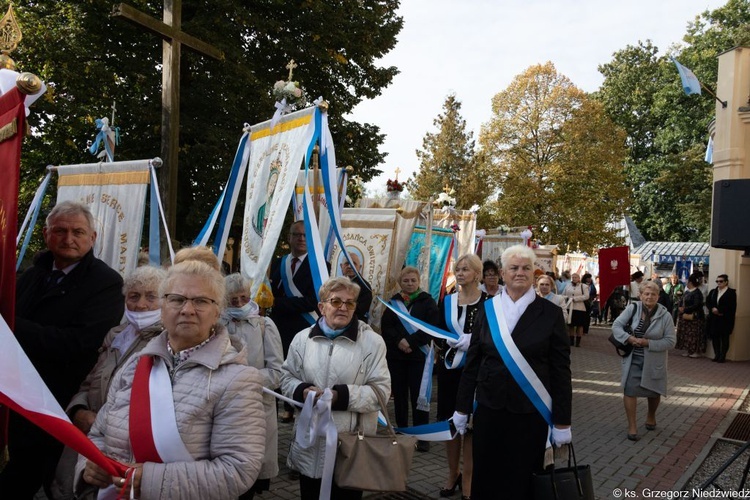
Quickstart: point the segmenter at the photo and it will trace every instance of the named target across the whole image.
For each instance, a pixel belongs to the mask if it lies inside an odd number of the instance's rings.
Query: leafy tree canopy
[[[260,0],[249,2],[238,0],[182,0],[182,30],[222,50],[226,58],[220,62],[183,48],[181,70],[181,123],[177,239],[187,244],[197,233],[224,187],[244,122],[256,123],[269,119],[274,109],[271,91],[274,82],[288,75],[285,67],[290,58],[298,62],[294,75],[311,97],[323,96],[330,102],[330,123],[340,166],[353,165],[355,173],[366,181],[378,174],[385,155],[377,150],[384,139],[377,126],[343,119],[362,99],[377,97],[399,71],[394,67],[379,67],[376,62],[393,48],[404,21],[396,13],[399,0],[338,0],[323,2],[308,0]],[[115,153],[118,160],[150,158],[160,154],[162,41],[140,28],[109,16],[112,3],[99,0],[59,0],[52,2],[21,0],[15,3],[16,16],[23,31],[23,41],[13,56],[22,71],[37,73],[50,88],[36,106],[30,120],[33,134],[24,146],[20,205],[27,208],[47,164],[63,165],[95,161],[86,150],[86,143],[95,137],[94,119],[109,115],[113,101],[117,103],[116,125],[121,127],[122,142]],[[162,1],[132,0],[130,5],[156,18],[162,18]]]

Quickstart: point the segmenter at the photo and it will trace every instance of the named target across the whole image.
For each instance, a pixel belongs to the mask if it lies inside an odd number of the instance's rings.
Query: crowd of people
[[[78,202],[61,202],[48,215],[43,233],[47,248],[17,280],[16,338],[72,422],[106,454],[129,467],[124,477],[113,476],[14,413],[10,421],[10,462],[0,474],[0,492],[13,491],[17,498],[32,498],[42,486],[50,499],[113,498],[129,490],[135,498],[250,499],[266,490],[279,472],[278,425],[294,424],[286,463],[299,479],[301,499],[316,499],[326,487],[326,437],[311,434],[297,409],[321,401],[330,406],[330,424],[339,432],[376,432],[379,401],[392,398],[398,428],[428,424],[432,370],[437,372],[437,421],[451,421],[457,433],[446,442],[447,470],[438,495],[451,498],[459,489],[463,499],[493,499],[500,480],[513,498],[530,498],[532,472],[542,470],[547,448],[571,443],[572,387],[570,365],[571,347],[579,347],[591,323],[612,321],[615,337],[635,348],[623,361],[622,376],[629,439],[637,440],[636,398],[648,398],[647,430],[654,429],[660,396],[666,394],[666,351],[676,345],[692,357],[702,354],[710,337],[717,362],[725,362],[737,300],[725,274],[718,277],[716,289],[702,293],[703,276],[692,274],[686,286],[673,278],[665,286],[636,272],[628,289],[616,289],[601,308],[597,278],[565,271],[559,276],[534,270],[535,252],[522,244],[504,250],[499,264],[467,253],[454,261],[456,292],[436,299],[421,286],[419,269],[404,266],[377,333],[368,323],[373,297],[370,285],[361,276],[362,263],[356,253],[340,264],[341,273],[314,290],[304,226],[299,220],[289,227],[288,254],[274,260],[268,273],[275,301],[267,315],[251,298],[252,283],[239,274],[223,275],[219,259],[206,247],[180,249],[168,270],[142,265],[123,279],[92,254],[97,236],[90,211]],[[342,488],[332,481],[331,499],[360,499],[363,492]],[[427,325],[421,328],[403,319],[404,313]],[[417,451],[430,451],[430,442],[417,441]],[[434,327],[451,338],[438,338],[427,330]],[[280,414],[274,390],[285,399]]]

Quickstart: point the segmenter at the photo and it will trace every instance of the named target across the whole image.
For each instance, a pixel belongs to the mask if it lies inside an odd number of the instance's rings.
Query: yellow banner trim
[[[288,131],[299,127],[308,125],[311,121],[314,113],[276,125],[272,132],[269,127],[265,127],[255,132],[251,133],[250,140],[253,141],[270,135]]]
[[[97,185],[115,185],[138,184],[148,184],[150,180],[149,171],[145,170],[137,172],[125,172],[103,173],[63,175],[59,177],[58,186],[74,186]]]

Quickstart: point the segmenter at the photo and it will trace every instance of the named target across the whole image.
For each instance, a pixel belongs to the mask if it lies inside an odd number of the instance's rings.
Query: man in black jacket
[[[271,265],[270,280],[274,297],[274,304],[271,310],[270,317],[276,325],[280,334],[285,359],[292,340],[298,332],[313,325],[318,318],[317,309],[317,296],[314,286],[307,250],[304,222],[300,220],[293,223],[290,227],[289,238],[290,254],[274,260]],[[288,403],[284,403],[285,412],[281,416],[282,422],[289,423],[293,421],[293,408]]]
[[[43,233],[48,250],[37,256],[33,266],[21,275],[17,283],[15,329],[16,338],[45,383],[61,406],[65,407],[97,360],[98,350],[107,331],[120,322],[124,310],[123,281],[120,275],[94,256],[92,249],[96,240],[93,215],[85,205],[70,201],[58,203],[48,216]],[[52,479],[63,446],[49,435],[14,412],[9,422],[9,463],[0,476],[0,492],[10,494],[19,499],[32,498],[42,485],[47,489]]]

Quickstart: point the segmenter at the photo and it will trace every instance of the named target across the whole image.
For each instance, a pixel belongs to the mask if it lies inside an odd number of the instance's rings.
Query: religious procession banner
[[[446,270],[450,260],[450,253],[454,238],[453,230],[433,227],[431,239],[429,262],[429,284],[422,283],[422,289],[428,291],[437,302],[440,300],[446,274]],[[422,269],[426,260],[425,243],[426,230],[424,226],[415,226],[406,255],[405,265]]]
[[[150,159],[139,161],[72,165],[55,167],[58,174],[58,188],[57,203],[68,200],[81,202],[88,205],[94,217],[97,235],[93,254],[124,276],[136,268],[139,254],[145,209],[145,198],[150,176]]]
[[[396,291],[387,289],[392,263],[390,259],[396,243],[395,232],[397,213],[393,210],[344,208],[341,219],[342,227],[342,238],[350,255],[356,254],[362,265],[361,276],[371,285],[373,297],[378,296],[388,299]],[[331,259],[332,274],[337,275],[341,274],[340,264],[345,261],[345,257],[337,241],[334,240]],[[380,322],[385,306],[379,301],[374,300],[370,310],[370,324],[376,331],[380,331]]]
[[[321,131],[316,129],[316,122],[320,127],[321,120],[316,120],[316,114],[321,112],[316,106],[282,116],[271,129],[271,120],[250,127],[250,151],[241,253],[241,273],[253,282],[252,296],[256,294],[271,262],[277,241],[280,235],[286,213],[292,200],[299,173],[304,159],[309,158],[315,141]]]

